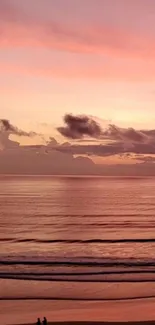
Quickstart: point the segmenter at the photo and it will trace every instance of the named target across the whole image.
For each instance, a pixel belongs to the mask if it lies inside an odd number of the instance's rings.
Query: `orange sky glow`
[[[46,146],[51,136],[60,144],[67,142],[71,145],[75,146],[75,139],[64,136],[57,128],[64,125],[63,118],[68,113],[75,116],[84,115],[94,118],[105,130],[109,125],[114,125],[123,130],[130,128],[137,130],[154,130],[155,118],[155,64],[154,60],[155,52],[155,0],[43,0],[24,1],[18,0],[0,0],[0,27],[1,31],[0,54],[0,119],[8,119],[10,123],[27,132],[32,130],[38,134],[34,138],[22,136],[11,132],[6,136],[0,133],[0,139],[1,147],[6,150],[15,142],[25,146],[42,145]],[[93,148],[93,154],[90,150],[71,148],[71,154],[75,157],[82,156],[91,159],[98,164],[112,165],[149,164],[153,168],[155,149],[154,133],[147,133],[139,140],[120,135],[110,135],[109,141],[117,141],[117,145],[122,141],[124,149],[114,150],[104,154]],[[105,145],[105,139],[99,137],[97,145]],[[86,137],[84,133],[77,141],[77,147],[81,145],[78,141]]]

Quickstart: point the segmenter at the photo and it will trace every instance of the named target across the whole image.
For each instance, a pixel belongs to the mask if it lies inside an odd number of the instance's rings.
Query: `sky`
[[[10,120],[10,124],[28,133],[33,130],[33,134],[22,135],[17,132],[5,129],[3,123],[0,123],[0,173],[33,173],[37,163],[39,173],[69,173],[125,174],[136,174],[140,169],[142,174],[154,173],[155,135],[154,129],[155,119],[155,23],[155,0],[149,0],[22,0],[0,0],[0,119]],[[82,131],[75,136],[68,137],[68,133],[61,132],[63,127],[74,129],[78,125],[65,124],[64,118],[68,113],[75,117],[84,116],[88,118],[88,123],[95,122],[102,129],[100,135],[90,134]],[[30,166],[22,167],[24,154],[26,162],[30,160]],[[135,139],[132,134],[139,131],[141,136]],[[119,134],[111,135],[115,128]],[[9,159],[10,155],[14,166],[10,165]],[[109,135],[105,137],[105,129]]]

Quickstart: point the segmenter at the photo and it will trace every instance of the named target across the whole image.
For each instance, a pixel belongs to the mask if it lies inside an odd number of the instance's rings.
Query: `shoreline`
[[[151,325],[155,324],[155,321],[153,320],[151,321],[128,321],[124,322],[119,321],[119,322],[98,321],[70,321],[52,322],[48,322],[48,325],[119,325],[117,324],[124,325]],[[26,323],[24,324],[20,324],[23,325],[34,325],[34,323]],[[11,325],[15,325],[17,324],[13,324]]]

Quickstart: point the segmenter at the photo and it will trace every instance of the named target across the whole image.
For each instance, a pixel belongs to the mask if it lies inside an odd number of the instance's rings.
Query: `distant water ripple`
[[[155,236],[154,232],[155,222],[155,203],[153,199],[155,195],[155,179],[139,178],[130,179],[126,178],[98,178],[94,179],[84,178],[58,178],[8,177],[1,179],[0,208],[0,299],[42,299],[76,299],[91,300],[136,299],[155,296]],[[18,288],[14,296],[14,284]],[[33,286],[34,294],[30,291]],[[43,292],[46,286],[46,293]]]

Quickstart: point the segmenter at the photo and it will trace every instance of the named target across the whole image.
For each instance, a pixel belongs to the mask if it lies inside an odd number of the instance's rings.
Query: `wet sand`
[[[133,325],[138,321],[143,325],[145,320],[145,325],[150,324],[150,321],[155,324],[155,303],[155,299],[144,299],[146,300],[125,301],[103,302],[96,302],[56,301],[0,301],[0,309],[1,325],[18,324],[35,324],[38,317],[40,317],[42,320],[45,315],[49,323],[47,324],[57,325],[61,323],[66,324],[74,324],[78,321],[81,325],[85,322],[89,322],[89,325],[97,323],[98,325],[102,324],[100,322],[104,323],[106,325],[107,323],[111,325],[109,322],[118,322],[116,323],[123,322],[124,325],[128,322],[132,322]]]

